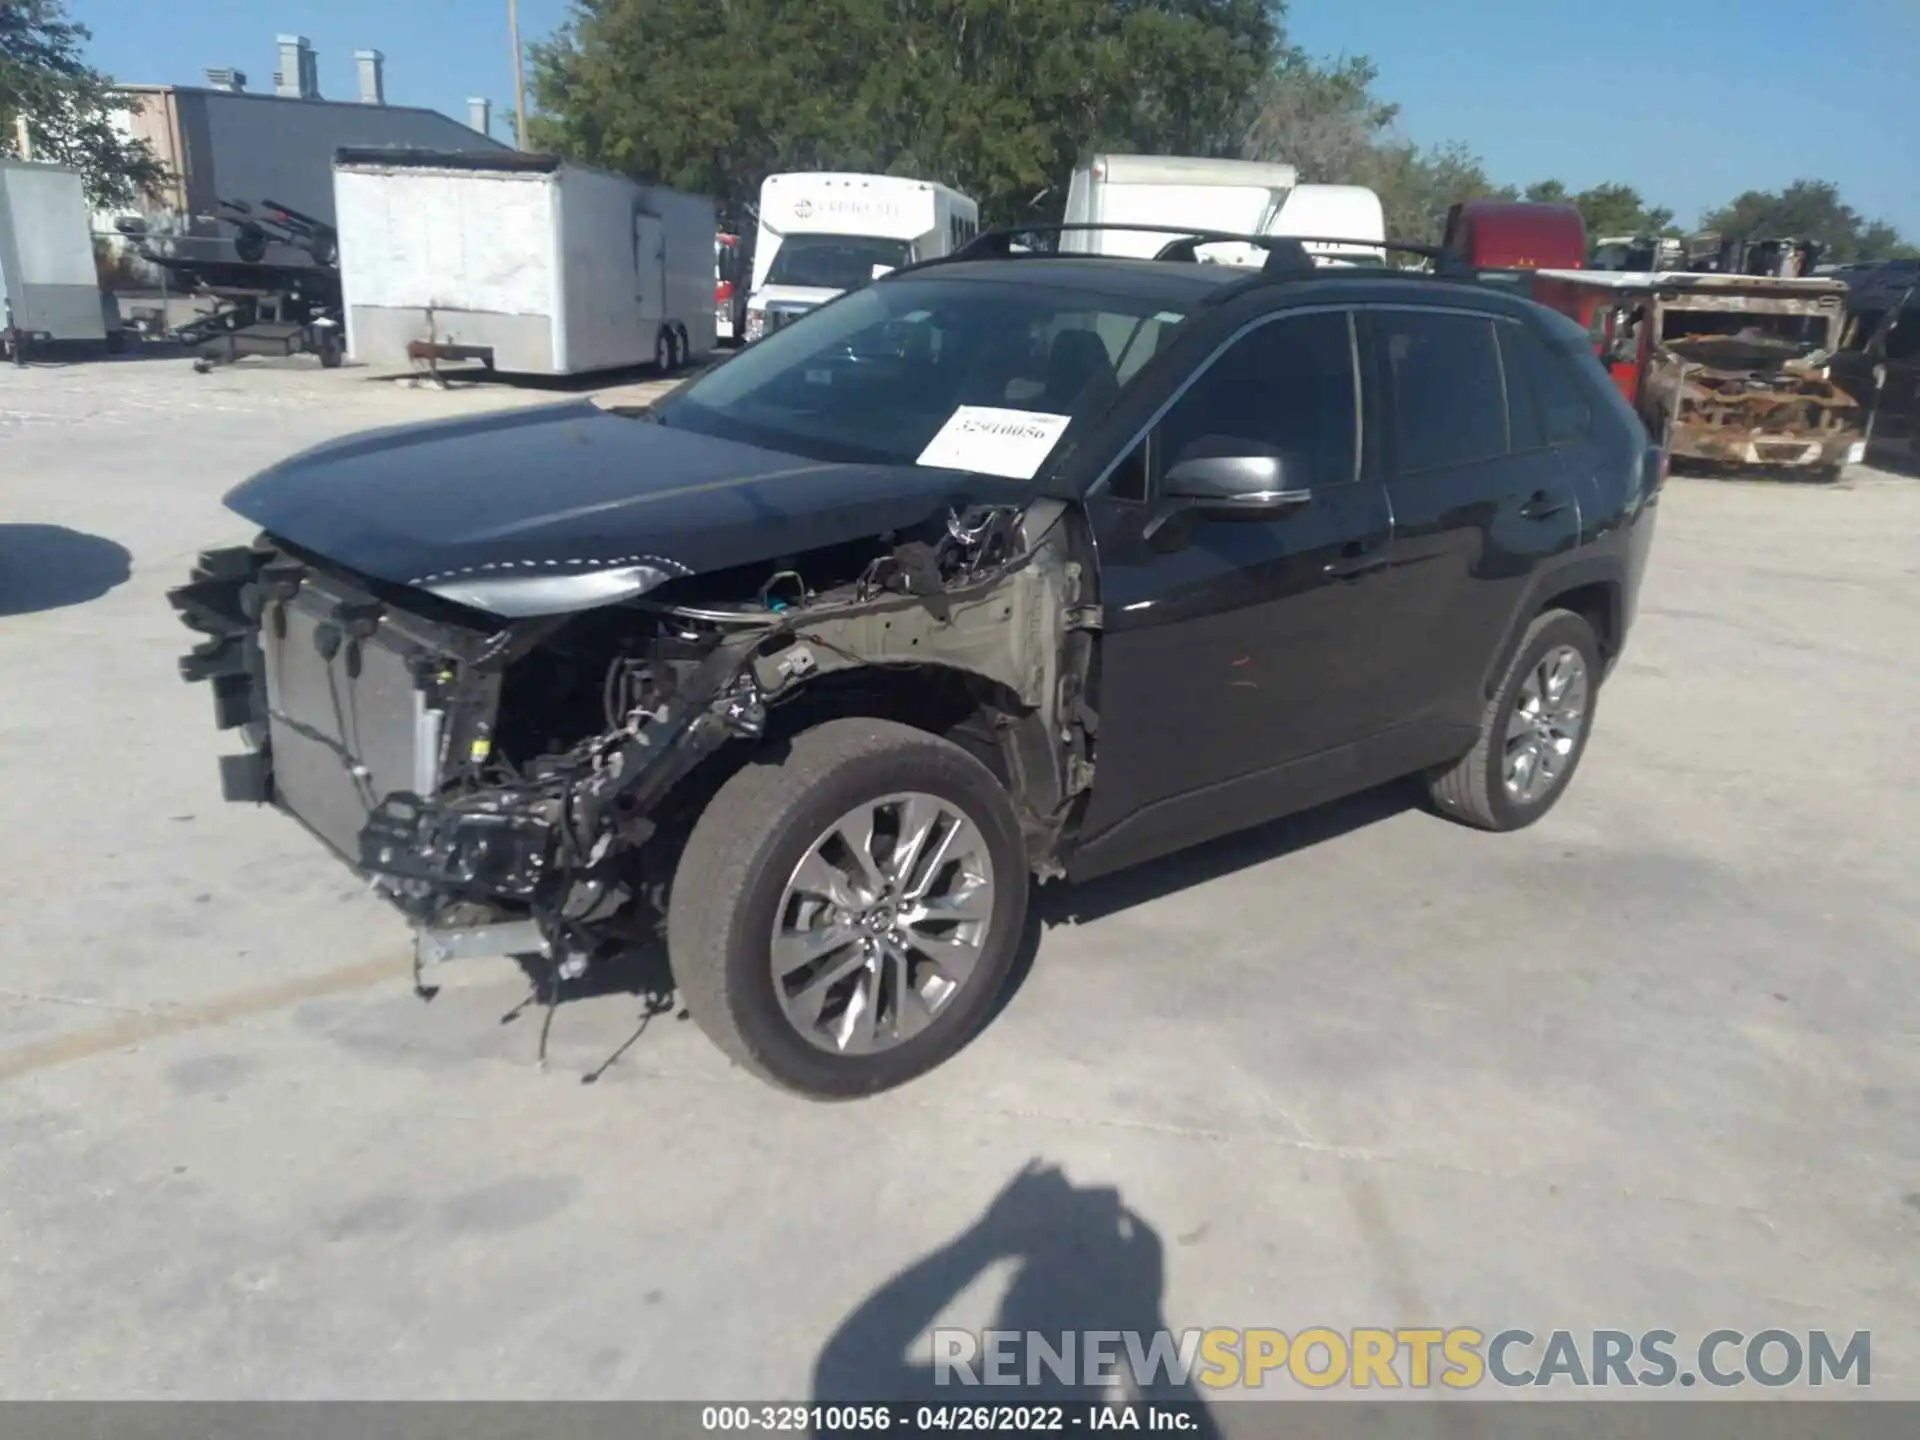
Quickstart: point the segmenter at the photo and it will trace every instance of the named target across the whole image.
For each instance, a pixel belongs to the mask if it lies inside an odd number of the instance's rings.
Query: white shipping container
[[[102,341],[108,338],[104,310],[94,261],[89,214],[79,173],[56,165],[0,159],[0,283],[11,325],[22,332],[59,341]]]
[[[653,363],[669,369],[708,357],[715,348],[714,206],[711,200],[532,155],[342,150],[333,169],[348,353],[363,364],[404,365],[416,343],[432,346],[445,358],[477,357],[506,373],[567,375]]]

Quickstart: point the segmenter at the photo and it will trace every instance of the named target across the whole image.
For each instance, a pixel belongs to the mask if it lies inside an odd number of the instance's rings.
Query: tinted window
[[[1920,358],[1920,307],[1902,311],[1888,336],[1885,353],[1887,360],[1906,361]]]
[[[912,464],[960,406],[1007,408],[1077,418],[1102,415],[1114,402],[1126,377],[1175,334],[1182,318],[1154,296],[1112,297],[1027,283],[942,279],[934,271],[860,288],[775,331],[670,397],[654,412],[662,423],[820,459]]]
[[[1390,311],[1379,314],[1380,347],[1391,378],[1396,467],[1402,474],[1449,468],[1503,456],[1508,450],[1507,419],[1494,322],[1488,318],[1436,312]]]
[[[1518,324],[1503,324],[1498,327],[1507,384],[1513,448],[1520,450],[1574,443],[1586,438],[1592,425],[1592,405],[1582,385],[1563,362],[1527,328]]]
[[[1326,312],[1282,318],[1263,324],[1236,342],[1206,370],[1167,415],[1159,430],[1159,460],[1163,470],[1187,454],[1280,453],[1298,457],[1305,466],[1304,483],[1317,486],[1350,481],[1355,472],[1357,427],[1353,349],[1349,316],[1344,312]]]

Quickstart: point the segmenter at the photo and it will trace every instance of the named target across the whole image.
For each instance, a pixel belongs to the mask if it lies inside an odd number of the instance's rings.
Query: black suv
[[[682,1001],[716,1044],[762,1078],[817,1098],[850,1097],[902,1083],[955,1053],[992,1007],[1022,935],[1033,879],[1091,877],[1400,776],[1423,774],[1442,812],[1492,831],[1527,826],[1555,803],[1582,757],[1601,680],[1623,649],[1652,532],[1662,461],[1572,323],[1527,301],[1445,275],[1317,269],[1297,243],[1271,241],[1264,271],[1194,263],[1178,241],[1154,261],[1023,252],[989,233],[954,257],[899,271],[754,344],[644,412],[565,403],[359,435],[300,454],[237,487],[226,502],[265,532],[251,547],[208,552],[173,603],[204,639],[181,668],[212,683],[219,726],[245,731],[250,751],[221,761],[228,798],[279,804],[366,876],[413,922],[422,963],[472,952],[540,956],[562,976],[662,930]]]

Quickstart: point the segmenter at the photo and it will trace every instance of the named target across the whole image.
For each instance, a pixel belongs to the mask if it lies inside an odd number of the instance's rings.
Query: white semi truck
[[[511,152],[457,154],[410,150],[341,150],[335,161],[335,195],[348,352],[369,365],[476,358],[507,374],[569,375],[652,363],[665,373],[710,356],[716,345],[715,212],[712,200],[564,163],[556,158]]]
[[[749,342],[848,290],[860,288],[879,275],[913,262],[949,255],[979,231],[978,205],[972,198],[937,182],[901,177],[851,173],[799,172],[769,175],[761,187],[745,337]]]

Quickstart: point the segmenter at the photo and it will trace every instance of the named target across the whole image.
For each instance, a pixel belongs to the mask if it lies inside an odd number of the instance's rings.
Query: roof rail
[[[1175,236],[1154,255],[1154,260],[1193,262],[1201,245],[1228,243],[1247,244],[1267,252],[1260,274],[1268,279],[1301,278],[1321,272],[1306,244],[1338,245],[1359,250],[1383,250],[1419,255],[1432,261],[1436,275],[1471,276],[1473,270],[1458,253],[1435,246],[1356,238],[1254,234],[1161,224],[1075,223],[1036,223],[983,231],[949,254],[900,268],[895,274],[945,263],[1011,257],[1015,241],[1030,236],[1115,231]],[[1082,252],[1063,252],[1054,250],[1030,252],[1040,256],[1075,256]]]
[[[1311,259],[1292,237],[1248,234],[1156,224],[1036,223],[981,232],[950,254],[924,263],[930,264],[1010,257],[1014,241],[1023,237],[1075,233],[1115,231],[1168,235],[1180,238],[1157,254],[1154,259],[1193,259],[1197,244],[1242,243],[1262,247],[1269,255],[1262,272],[1271,275],[1306,274],[1314,269]],[[1056,249],[1033,254],[1076,256],[1082,252],[1062,252]],[[1171,253],[1184,244],[1185,255]]]

